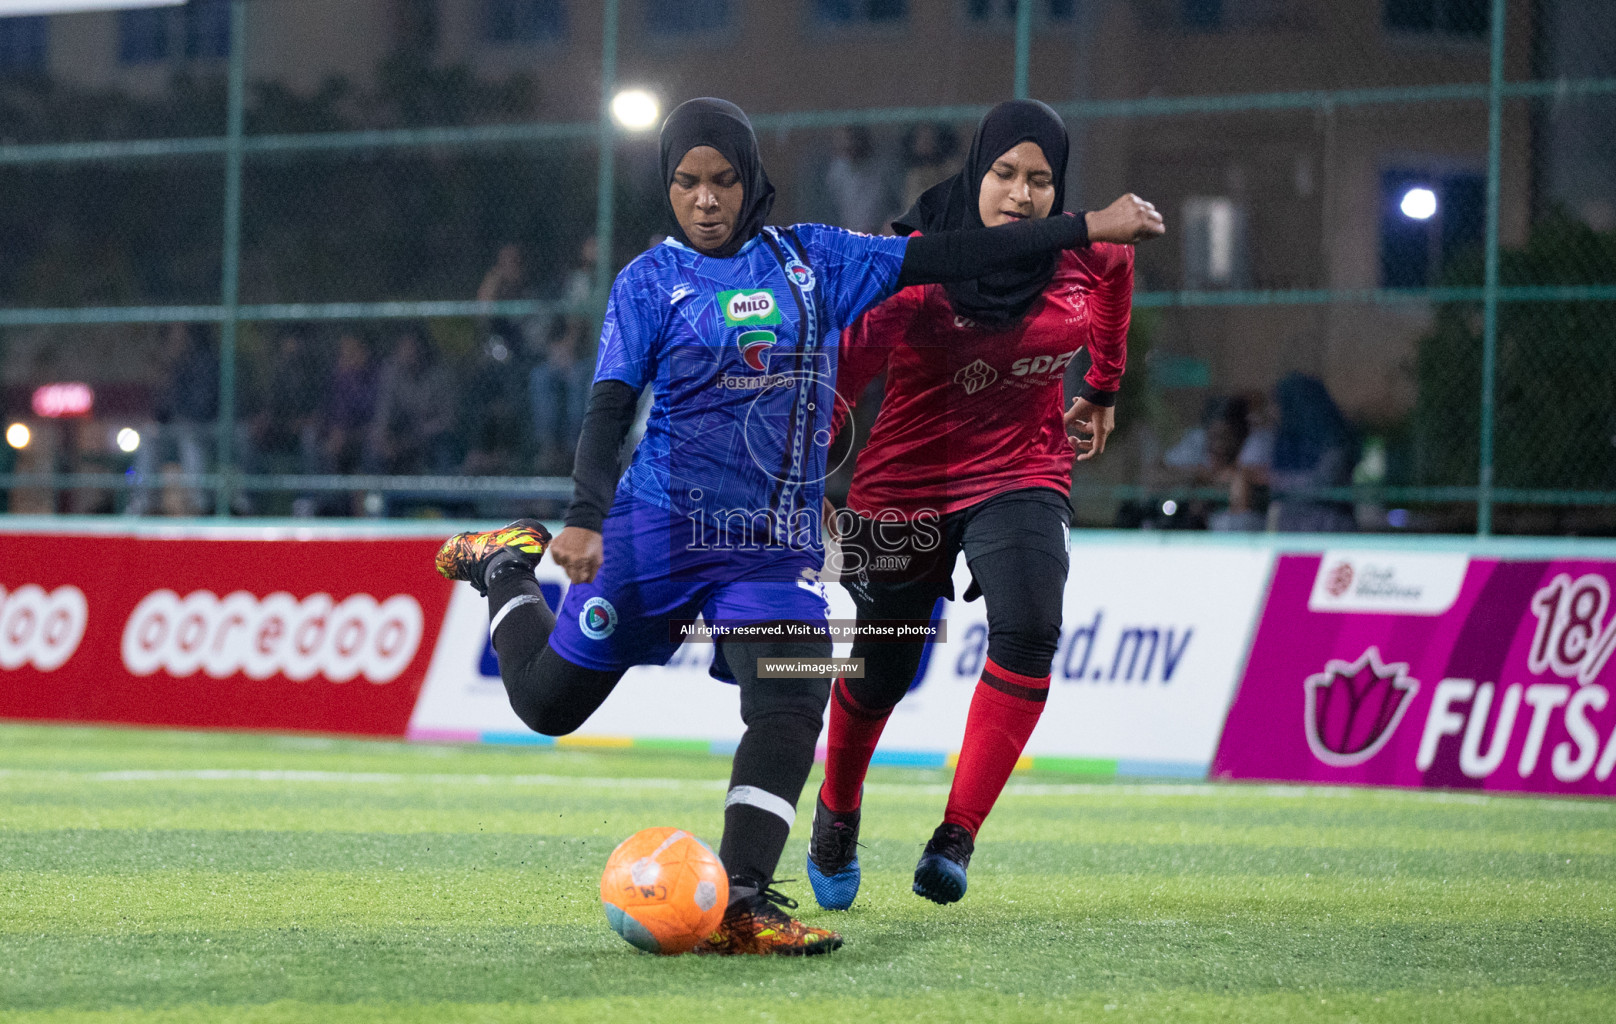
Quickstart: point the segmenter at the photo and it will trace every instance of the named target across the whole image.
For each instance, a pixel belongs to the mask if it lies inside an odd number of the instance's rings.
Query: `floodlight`
[[[1401,212],[1407,217],[1417,220],[1427,220],[1437,212],[1438,203],[1436,194],[1430,188],[1420,187],[1409,188],[1400,201]]]
[[[652,128],[657,122],[660,115],[660,108],[657,98],[647,90],[634,88],[622,90],[615,95],[611,102],[611,113],[618,124],[624,128],[637,131]]]

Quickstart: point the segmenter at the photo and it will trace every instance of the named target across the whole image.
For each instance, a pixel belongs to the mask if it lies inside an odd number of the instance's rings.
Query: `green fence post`
[[[598,138],[599,146],[596,237],[595,299],[603,317],[606,296],[609,290],[613,273],[613,241],[615,158],[615,131],[610,108],[615,88],[615,76],[619,6],[618,0],[606,0],[604,5]]]
[[[1029,75],[1031,31],[1034,0],[1018,0],[1016,20],[1014,86],[1014,99],[1026,99],[1029,94]]]
[[[1491,0],[1488,161],[1485,221],[1485,263],[1480,422],[1479,472],[1477,507],[1477,534],[1486,537],[1492,533],[1494,472],[1495,392],[1499,279],[1499,221],[1505,30],[1505,0]]]
[[[234,488],[234,441],[236,410],[236,353],[239,307],[239,281],[245,89],[245,40],[246,0],[231,0],[227,111],[221,284],[220,361],[216,472],[217,481],[215,515],[226,518],[230,513]]]

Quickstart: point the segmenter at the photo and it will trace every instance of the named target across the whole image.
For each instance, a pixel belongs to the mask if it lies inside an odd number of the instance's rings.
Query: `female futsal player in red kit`
[[[854,596],[860,620],[930,620],[937,600],[953,597],[952,568],[961,552],[983,597],[989,624],[987,659],[974,693],[956,773],[943,817],[916,868],[913,890],[941,904],[962,898],[976,834],[1004,786],[1042,713],[1060,633],[1070,525],[1069,497],[1072,463],[1099,455],[1114,424],[1114,403],[1125,363],[1133,274],[1132,247],[1103,243],[1040,257],[973,281],[909,287],[865,314],[843,337],[838,393],[852,399],[884,368],[888,378],[882,408],[857,464],[842,527],[841,581]],[[1037,101],[1012,101],[995,107],[981,122],[961,173],[929,189],[893,227],[901,233],[929,233],[1062,215],[1069,138],[1057,113]],[[830,703],[826,778],[819,796],[808,860],[810,879],[822,907],[845,910],[858,890],[857,838],[864,776],[887,717],[915,680],[925,643],[856,640],[851,655],[865,660],[865,677],[836,679]],[[1130,194],[1089,220],[1128,215],[1139,217],[1138,242],[1165,231],[1153,206]],[[1063,411],[1063,380],[1067,366],[1086,347],[1092,364],[1077,398]]]

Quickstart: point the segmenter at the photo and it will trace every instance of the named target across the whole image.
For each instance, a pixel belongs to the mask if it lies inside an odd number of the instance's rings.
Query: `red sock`
[[[1050,676],[1038,678],[1009,672],[988,659],[973,695],[965,733],[943,820],[966,828],[974,837],[1005,786],[1043,710],[1050,683]]]
[[[856,702],[847,691],[844,679],[838,678],[833,685],[830,703],[825,780],[819,796],[830,810],[844,813],[859,809],[861,790],[871,758],[891,710],[873,711]]]

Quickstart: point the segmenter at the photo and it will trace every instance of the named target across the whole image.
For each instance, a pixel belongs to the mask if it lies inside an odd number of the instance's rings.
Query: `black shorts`
[[[965,509],[934,518],[884,520],[843,513],[837,524],[843,529],[839,557],[840,581],[852,595],[864,618],[927,618],[938,598],[955,599],[953,572],[957,557],[964,552],[974,580],[962,598],[972,601],[995,581],[983,579],[1024,570],[1036,576],[1046,592],[1052,582],[1057,592],[1063,591],[1068,568],[1070,508],[1065,495],[1044,487],[1002,493]],[[1003,579],[1008,586],[1034,584],[1034,578]],[[1012,550],[1022,554],[1007,564],[1004,556]]]

